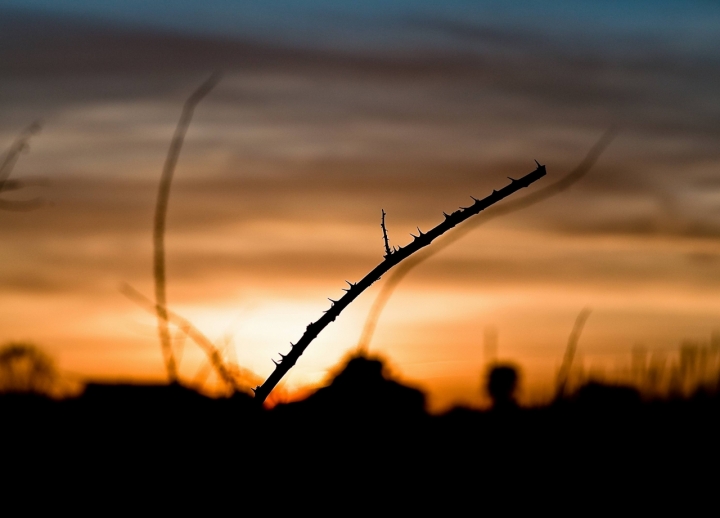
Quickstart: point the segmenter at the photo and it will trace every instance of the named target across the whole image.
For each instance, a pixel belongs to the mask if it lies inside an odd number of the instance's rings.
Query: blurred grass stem
[[[154,221],[153,234],[154,255],[153,268],[155,287],[156,308],[158,321],[158,332],[168,377],[171,383],[177,382],[177,365],[173,354],[172,343],[168,327],[165,256],[164,238],[166,225],[166,217],[171,185],[174,172],[184,140],[196,106],[219,82],[220,75],[216,72],[192,93],[185,103],[170,146],[163,169],[158,192]]]

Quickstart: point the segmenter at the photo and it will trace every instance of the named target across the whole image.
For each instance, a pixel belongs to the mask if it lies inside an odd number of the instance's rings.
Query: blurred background
[[[1,0],[0,7],[0,146],[5,151],[33,120],[42,125],[9,177],[24,188],[0,192],[7,202],[41,197],[45,205],[32,211],[0,211],[0,341],[34,342],[51,356],[66,375],[84,379],[149,381],[166,379],[154,316],[120,293],[124,282],[152,297],[152,217],[161,170],[184,101],[213,71],[223,71],[221,83],[198,105],[176,170],[168,211],[166,242],[168,304],[223,348],[226,357],[266,378],[278,358],[342,291],[345,280],[356,282],[382,260],[381,208],[386,211],[390,245],[406,245],[417,226],[426,231],[452,211],[535,169],[534,158],[547,166],[548,176],[526,191],[536,190],[570,172],[611,125],[620,131],[586,178],[569,190],[531,208],[485,224],[411,272],[394,293],[380,319],[369,350],[387,357],[396,376],[428,391],[434,410],[456,403],[482,405],[481,374],[488,361],[511,361],[523,367],[523,402],[540,402],[549,398],[576,316],[586,305],[592,309],[577,347],[576,375],[627,380],[654,365],[683,370],[700,357],[716,362],[720,345],[720,37],[720,4],[707,1],[506,2],[478,1],[190,1]],[[287,397],[322,382],[339,361],[356,347],[366,317],[381,283],[362,295],[312,344],[283,384]],[[217,383],[202,352],[188,342],[181,350],[180,377],[211,390]]]

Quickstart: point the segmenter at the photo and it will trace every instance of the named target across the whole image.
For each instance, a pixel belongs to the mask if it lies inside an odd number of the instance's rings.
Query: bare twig
[[[557,181],[521,198],[509,201],[503,205],[491,208],[453,233],[446,236],[437,245],[414,256],[400,265],[383,285],[373,304],[367,317],[357,347],[359,352],[367,352],[380,316],[388,301],[395,289],[405,276],[417,266],[459,240],[480,225],[495,218],[528,208],[566,190],[581,179],[588,173],[602,153],[614,138],[617,132],[615,128],[611,128],[602,135],[578,166],[565,176]]]
[[[385,253],[385,257],[389,257],[392,253],[392,250],[390,249],[389,242],[386,225],[385,224],[385,218],[386,214],[384,210],[385,209],[381,209],[382,213],[381,220],[381,226],[383,233],[384,244],[386,255]]]
[[[592,310],[586,307],[581,310],[577,317],[569,338],[561,367],[558,374],[557,385],[556,398],[560,398],[564,396],[576,350],[582,330]]]
[[[172,322],[204,351],[208,358],[209,362],[216,371],[219,377],[235,391],[246,392],[248,387],[260,380],[255,374],[236,365],[228,365],[223,361],[221,352],[205,335],[186,319],[166,308],[162,308],[168,320]],[[122,284],[119,291],[151,313],[159,313],[161,308],[128,284]]]
[[[5,182],[11,173],[18,159],[20,154],[28,148],[28,143],[31,137],[40,131],[41,127],[38,121],[34,121],[31,125],[24,129],[9,148],[0,164],[0,191],[2,190]]]
[[[279,362],[272,361],[277,365],[274,370],[262,385],[255,388],[255,397],[261,404],[281,379],[295,364],[306,348],[329,323],[335,320],[344,309],[356,298],[390,269],[419,250],[431,244],[433,240],[437,238],[457,225],[522,188],[526,187],[546,175],[545,167],[538,164],[537,169],[518,180],[512,179],[510,184],[480,201],[476,199],[472,205],[454,212],[450,215],[446,214],[444,221],[426,233],[420,231],[418,236],[413,236],[413,241],[409,244],[396,250],[389,256],[385,256],[384,260],[356,284],[349,283],[349,288],[345,290],[346,294],[337,301],[331,301],[331,307],[319,320],[308,325],[304,334],[296,344],[291,344],[291,350],[286,356],[282,355]]]
[[[191,121],[194,110],[197,105],[219,82],[220,75],[216,72],[189,96],[185,103],[170,146],[163,169],[159,187],[155,213],[153,238],[154,250],[154,265],[155,293],[158,322],[158,331],[168,376],[171,382],[177,381],[177,368],[173,353],[171,340],[167,321],[168,317],[166,309],[167,305],[164,239],[167,209],[171,184],[173,175],[187,130]]]
[[[18,182],[7,181],[22,152],[27,150],[29,146],[29,139],[40,131],[41,127],[40,122],[36,121],[23,130],[6,152],[4,157],[0,163],[0,192],[18,189],[22,185]],[[42,205],[42,201],[38,198],[29,200],[15,201],[0,200],[0,209],[14,211],[26,211],[35,209]]]

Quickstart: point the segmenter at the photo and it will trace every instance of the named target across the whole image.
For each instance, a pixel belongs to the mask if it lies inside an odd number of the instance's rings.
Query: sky
[[[273,364],[342,291],[345,280],[356,282],[382,260],[381,208],[386,211],[390,244],[406,245],[412,232],[437,225],[443,215],[533,170],[537,158],[549,172],[529,193],[573,170],[608,128],[618,127],[618,134],[585,179],[567,191],[526,210],[485,223],[414,270],[398,287],[381,316],[369,350],[387,358],[392,374],[427,391],[434,410],[458,403],[482,406],[481,378],[488,360],[510,361],[522,367],[524,402],[540,401],[549,394],[576,316],[585,306],[593,309],[581,337],[576,367],[593,376],[620,376],[628,371],[633,351],[646,350],[649,360],[673,362],[682,342],[707,347],[720,325],[720,147],[720,6],[712,2],[357,2],[102,2],[0,1],[0,149],[6,149],[33,120],[43,125],[11,174],[24,188],[0,193],[5,201],[41,197],[45,205],[29,212],[0,211],[0,343],[27,340],[49,352],[67,375],[93,379],[163,380],[165,375],[154,317],[120,292],[123,282],[152,297],[152,218],[161,170],[184,101],[214,70],[224,73],[219,84],[197,107],[177,167],[169,203],[166,243],[169,306],[225,349],[226,357],[265,378]],[[382,280],[357,300],[308,349],[281,388],[285,398],[321,383],[354,348]],[[197,346],[177,341],[181,379],[209,390],[216,382]]]

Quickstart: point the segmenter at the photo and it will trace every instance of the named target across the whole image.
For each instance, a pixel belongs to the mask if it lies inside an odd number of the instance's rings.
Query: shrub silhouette
[[[514,366],[505,364],[501,364],[493,366],[487,375],[487,392],[492,400],[494,410],[506,410],[518,407],[515,399],[518,385],[518,371]]]
[[[320,389],[303,401],[294,405],[299,409],[301,415],[310,414],[334,420],[356,423],[360,421],[369,426],[377,425],[377,420],[386,421],[411,420],[425,416],[425,395],[419,390],[403,385],[386,374],[386,364],[381,358],[359,355],[351,357],[338,373],[333,378],[330,384]]]
[[[53,360],[46,354],[32,344],[21,342],[11,342],[0,348],[0,393],[11,394],[29,394],[51,396],[58,394],[60,379]]]

